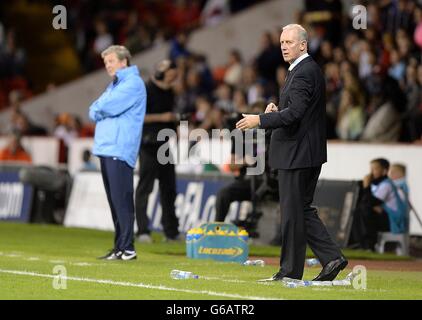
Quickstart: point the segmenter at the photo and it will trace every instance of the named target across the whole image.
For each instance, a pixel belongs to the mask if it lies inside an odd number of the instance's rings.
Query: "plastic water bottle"
[[[356,276],[357,275],[352,272],[351,272],[346,276],[345,280],[347,280],[351,282],[353,281]]]
[[[312,259],[306,259],[306,264],[308,267],[312,267],[320,264],[320,261],[319,260],[315,258],[310,258]]]
[[[302,280],[288,278],[284,278],[282,281],[282,282],[286,287],[291,288],[303,287],[307,287],[312,285],[312,281]]]
[[[176,270],[172,270],[170,273],[171,278],[176,280],[187,279],[198,279],[199,277],[199,276],[194,274],[194,273],[187,271]]]
[[[313,286],[331,286],[333,285],[333,281],[312,281],[311,284]]]
[[[344,280],[333,280],[332,283],[333,286],[349,286],[351,285],[351,281],[347,279],[342,279]]]
[[[248,260],[244,262],[243,265],[248,266],[259,266],[264,267],[265,265],[265,261],[261,260]]]
[[[301,286],[297,283],[293,282],[287,282],[283,284],[285,285],[284,286],[288,288],[296,288]]]

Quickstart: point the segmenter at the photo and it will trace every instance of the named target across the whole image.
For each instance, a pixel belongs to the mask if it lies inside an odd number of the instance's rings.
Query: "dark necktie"
[[[283,85],[280,89],[279,91],[280,99],[279,99],[281,102],[281,97],[287,85],[291,72],[292,71],[288,70],[287,71],[284,84]]]
[[[289,71],[288,69],[286,75],[285,80],[285,82],[286,84],[291,73],[290,69]]]

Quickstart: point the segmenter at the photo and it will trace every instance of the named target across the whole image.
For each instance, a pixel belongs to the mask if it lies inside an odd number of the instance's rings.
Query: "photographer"
[[[169,60],[164,60],[157,64],[155,73],[146,85],[147,95],[147,103],[139,161],[140,161],[139,181],[136,190],[135,208],[138,230],[137,237],[138,241],[146,243],[151,243],[149,224],[149,219],[147,215],[148,199],[149,195],[153,189],[155,179],[159,180],[160,197],[162,208],[162,224],[165,236],[167,240],[177,240],[179,237],[178,226],[178,220],[175,214],[176,182],[175,169],[175,165],[171,163],[163,165],[158,162],[157,155],[158,148],[167,141],[157,142],[157,136],[160,130],[165,129],[171,129],[176,130],[177,115],[173,111],[175,100],[173,86],[177,78],[178,74],[175,64]]]
[[[0,149],[0,162],[5,161],[22,162],[31,163],[32,159],[28,152],[23,148],[21,141],[21,135],[17,132],[13,132],[15,133],[10,134],[9,141],[5,148]]]

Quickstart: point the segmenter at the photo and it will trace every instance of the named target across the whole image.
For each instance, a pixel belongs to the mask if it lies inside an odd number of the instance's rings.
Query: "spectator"
[[[204,92],[209,92],[213,90],[214,88],[214,82],[213,78],[212,73],[208,64],[207,58],[205,55],[201,54],[193,54],[193,55],[189,57],[192,62],[193,66],[192,67],[198,71],[200,78],[200,82],[201,90]]]
[[[58,138],[60,142],[59,151],[59,163],[67,163],[68,157],[68,150],[70,145],[74,139],[78,137],[78,132],[77,123],[74,117],[67,113],[62,113],[56,118],[57,125],[53,133],[54,137]]]
[[[179,57],[187,57],[191,55],[191,52],[187,49],[187,45],[188,37],[186,33],[182,32],[177,34],[171,42],[170,52],[169,57],[169,59],[173,61],[177,61]]]
[[[276,73],[277,67],[283,64],[282,56],[280,52],[279,44],[275,45],[273,42],[272,36],[270,32],[266,32],[262,35],[261,44],[261,48],[255,61],[257,71],[260,77],[264,79],[269,82],[275,83],[276,77]]]
[[[363,106],[358,103],[358,99],[353,95],[351,91],[347,90],[343,90],[342,92],[339,110],[338,120],[337,127],[337,134],[340,139],[345,140],[358,140],[363,130],[365,122],[365,117],[364,113]]]
[[[342,90],[343,82],[340,75],[340,68],[338,64],[332,63],[328,63],[325,67],[324,74],[325,72],[326,92],[327,103],[326,107],[327,117],[326,116],[327,126],[327,139],[337,139],[336,129],[337,115],[338,111],[338,107],[340,103],[340,99]],[[344,74],[349,73],[349,71],[345,71]]]
[[[21,103],[23,96],[22,92],[19,90],[12,90],[9,94],[9,106],[12,110],[16,111],[20,111],[21,107]]]
[[[247,67],[243,68],[242,83],[241,88],[245,91],[247,95],[248,103],[250,105],[262,99],[263,99],[264,90],[262,86],[258,81],[257,78],[257,74],[255,68],[252,66],[245,66]]]
[[[390,57],[391,65],[388,71],[388,74],[394,79],[400,83],[403,81],[405,74],[406,70],[406,66],[405,64],[400,58],[399,52],[397,50],[393,49],[390,53]]]
[[[24,68],[26,61],[26,57],[25,52],[22,48],[17,46],[16,39],[16,35],[14,29],[9,29],[6,33],[5,44],[3,48],[0,48],[0,64],[1,68],[0,73],[0,78],[7,77],[12,77],[24,74]]]
[[[362,248],[374,251],[378,232],[386,232],[401,233],[406,231],[405,226],[405,218],[407,213],[406,205],[399,196],[396,187],[388,177],[388,173],[390,165],[386,159],[380,158],[371,161],[370,166],[371,173],[364,177],[362,185],[361,195],[354,216],[354,220],[352,230],[352,237],[354,241],[359,241]]]
[[[322,67],[323,67],[328,63],[332,61],[333,61],[333,48],[331,42],[325,40],[321,43],[320,50],[320,56],[317,60],[319,65]]]
[[[204,129],[210,132],[213,129],[218,129],[222,128],[222,114],[221,110],[214,108],[209,100],[206,96],[199,96],[196,101],[195,123],[198,128]]]
[[[391,54],[393,50],[395,50],[394,40],[393,39],[392,35],[388,34],[385,34],[382,38],[382,46],[380,50],[380,53],[379,62],[382,72],[383,73],[387,73],[389,68],[390,68],[391,62]]]
[[[20,111],[14,111],[12,114],[12,122],[10,127],[9,128],[9,132],[17,132],[22,136],[43,136],[47,135],[47,130],[43,127],[32,123],[25,114]]]
[[[31,163],[32,161],[31,157],[28,152],[24,149],[21,143],[21,137],[18,133],[14,133],[10,135],[8,144],[7,145],[4,149],[0,150],[0,162],[3,161],[7,161],[22,162]]]
[[[224,78],[224,82],[228,84],[233,86],[237,86],[240,85],[241,81],[242,71],[242,59],[241,54],[238,50],[234,49],[232,51],[231,49],[229,56],[229,60],[226,71],[225,72]]]
[[[370,44],[366,41],[362,40],[360,43],[360,51],[355,50],[357,51],[353,52],[359,57],[355,60],[358,60],[359,64],[359,77],[360,79],[364,79],[368,77],[372,72],[376,62],[376,57],[370,46]]]
[[[198,70],[194,68],[190,68],[187,73],[186,80],[186,84],[187,88],[186,93],[187,102],[187,106],[186,108],[187,112],[192,112],[190,111],[195,110],[195,100],[196,100],[198,96],[204,95],[208,96],[209,94],[201,85],[201,76],[199,71]]]
[[[232,100],[232,96],[233,88],[227,84],[222,83],[218,86],[215,92],[216,100],[214,104],[214,105],[217,109],[222,111],[224,113],[230,113],[234,111],[233,101]]]
[[[238,113],[247,113],[249,109],[247,102],[247,98],[245,93],[241,90],[240,89],[236,89],[233,94],[233,104],[234,110]]]
[[[405,96],[401,91],[396,81],[390,78],[387,78],[380,92],[372,98],[372,105],[371,107],[373,110],[362,134],[362,140],[376,142],[387,142],[398,141],[400,136],[401,124],[401,116],[400,111],[403,104],[405,105]]]
[[[125,43],[128,39],[130,37],[136,34],[138,29],[139,23],[138,13],[137,11],[133,11],[128,14],[125,25],[120,29],[119,42],[121,43]]]
[[[400,196],[402,200],[408,202],[409,188],[406,179],[406,166],[403,164],[399,163],[395,163],[391,165],[389,172],[389,178],[393,181],[395,185],[398,189]]]
[[[403,29],[399,29],[396,34],[396,42],[398,47],[398,51],[400,58],[407,61],[410,57],[411,53],[411,51],[413,48],[412,44],[408,35]]]
[[[351,32],[345,36],[344,43],[345,51],[347,54],[347,59],[351,61],[353,61],[353,54],[359,50],[360,48],[360,41],[358,36],[357,33],[353,32]]]
[[[356,103],[362,106],[366,105],[365,104],[365,97],[363,93],[363,90],[359,82],[358,78],[354,75],[353,71],[349,70],[351,71],[345,71],[342,75],[343,89],[350,91],[356,100]],[[336,74],[337,70],[335,70],[334,73],[336,77]],[[337,80],[335,77],[333,79]]]
[[[407,141],[413,141],[417,140],[421,137],[422,129],[422,111],[420,107],[421,101],[420,99],[422,94],[420,85],[418,83],[418,70],[420,70],[420,76],[422,82],[422,66],[419,66],[417,70],[415,67],[409,65],[406,69],[406,75],[404,87],[404,91],[406,96],[407,103],[406,107],[406,111],[403,118],[404,124],[406,128],[405,134],[407,134]]]
[[[96,36],[93,46],[94,52],[98,55],[107,48],[112,45],[113,41],[113,37],[112,36],[108,31],[107,25],[106,25],[104,21],[100,20],[97,20],[95,24]]]
[[[120,43],[125,43],[125,45],[131,52],[136,53],[140,52],[152,46],[152,34],[145,25],[145,23],[140,24],[139,20],[138,11],[133,11],[129,13],[126,25],[122,28],[120,38]]]
[[[409,232],[408,228],[409,224],[409,212],[411,208],[411,204],[409,200],[409,188],[407,183],[406,174],[407,169],[405,165],[401,163],[395,163],[391,165],[389,173],[389,177],[393,182],[396,187],[398,192],[401,199],[406,205],[405,226],[405,231]]]
[[[77,123],[74,117],[70,114],[66,113],[63,113],[58,116],[57,121],[57,126],[54,131],[54,136],[59,139],[63,141],[66,148],[68,148],[72,141],[77,137],[78,137],[78,132]]]

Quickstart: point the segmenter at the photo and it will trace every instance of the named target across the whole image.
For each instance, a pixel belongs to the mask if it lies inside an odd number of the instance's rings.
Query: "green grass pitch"
[[[384,271],[367,269],[367,290],[357,290],[352,287],[320,287],[286,288],[280,283],[261,284],[258,279],[267,278],[277,271],[277,266],[258,267],[204,260],[194,260],[184,257],[184,243],[161,243],[159,234],[154,234],[154,244],[136,244],[138,259],[134,261],[102,261],[95,259],[106,252],[112,242],[113,234],[109,232],[38,225],[14,224],[2,222],[0,226],[0,299],[136,299],[149,300],[168,299],[172,300],[183,299],[195,300],[210,299],[382,299],[422,299],[422,272]],[[172,280],[169,274],[172,269],[190,270],[203,278],[188,280]],[[251,246],[250,254],[256,256],[278,256],[279,248]],[[377,255],[349,251],[346,255],[350,258],[380,259]],[[305,268],[304,279],[312,279],[321,269],[317,267]],[[57,278],[57,272],[66,272],[66,281]],[[341,280],[352,270],[346,269],[338,276]],[[395,257],[386,255],[382,259],[396,259]]]

